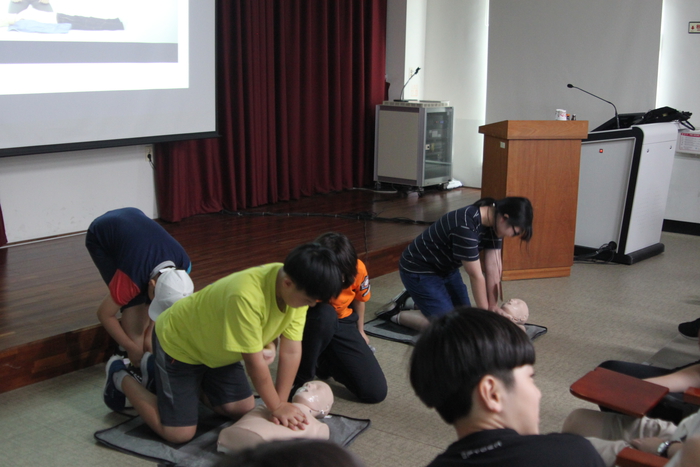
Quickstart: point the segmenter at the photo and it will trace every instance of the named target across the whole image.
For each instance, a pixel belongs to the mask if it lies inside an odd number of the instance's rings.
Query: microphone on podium
[[[617,128],[620,129],[620,125],[619,116],[616,106],[611,102],[602,98],[583,89],[573,85],[574,84],[567,84],[568,89],[569,88],[574,88],[579,90],[605,102],[608,103],[613,106],[615,113],[616,122],[617,124]]]
[[[415,75],[419,72],[421,68],[419,66],[411,75],[406,82],[403,87],[400,94],[400,98],[395,100],[395,102],[406,102],[408,101],[403,99],[404,90],[406,86]]]

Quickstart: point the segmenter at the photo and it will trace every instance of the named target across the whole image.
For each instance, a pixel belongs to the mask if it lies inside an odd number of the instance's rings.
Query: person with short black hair
[[[165,440],[175,443],[188,442],[196,433],[200,396],[218,414],[237,418],[253,409],[255,404],[248,377],[270,413],[271,420],[293,430],[303,429],[307,421],[305,414],[292,404],[287,402],[301,357],[301,340],[308,307],[337,295],[341,291],[342,278],[334,252],[317,244],[305,244],[297,247],[288,255],[284,263],[272,263],[236,272],[177,302],[159,316],[153,334],[156,394],[152,394],[117,361],[108,368],[104,402],[115,411],[123,409],[126,396],[146,424]],[[262,350],[279,337],[277,377],[274,383]]]
[[[436,410],[445,422],[454,426],[459,439],[432,462],[429,467],[504,465],[511,467],[525,466],[558,467],[603,467],[603,461],[590,443],[581,436],[558,433],[539,435],[539,406],[541,394],[534,382],[535,351],[531,340],[512,321],[493,312],[476,308],[461,307],[432,321],[416,342],[410,361],[410,381],[415,392],[425,405]]]
[[[401,281],[418,310],[401,310],[397,307],[378,316],[409,328],[420,330],[427,326],[430,319],[443,315],[458,306],[470,306],[471,302],[460,272],[462,266],[469,277],[476,307],[493,311],[497,310],[502,275],[501,250],[503,238],[519,236],[522,241],[530,241],[532,234],[533,209],[530,201],[523,197],[507,197],[499,200],[484,198],[469,206],[463,207],[445,214],[409,244],[402,254],[399,264]]]
[[[383,401],[387,394],[387,384],[385,376],[369,344],[369,340],[364,331],[365,305],[371,295],[369,278],[365,264],[358,258],[355,248],[347,237],[341,233],[326,232],[314,240],[335,253],[343,275],[343,289],[337,297],[317,304],[308,311],[302,342],[302,357],[295,381],[295,389],[318,376],[324,378],[331,377],[348,388],[362,403],[377,403]]]

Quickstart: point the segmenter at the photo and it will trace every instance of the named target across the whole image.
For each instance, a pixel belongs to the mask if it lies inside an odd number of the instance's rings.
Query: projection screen
[[[0,152],[0,156],[7,156],[140,144],[216,136],[215,47],[215,0],[0,0]]]

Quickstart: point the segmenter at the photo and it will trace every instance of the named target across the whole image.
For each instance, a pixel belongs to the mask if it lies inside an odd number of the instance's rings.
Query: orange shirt
[[[345,318],[352,314],[352,309],[349,307],[354,300],[365,302],[369,300],[371,295],[370,290],[370,284],[366,266],[362,261],[358,259],[357,264],[357,274],[354,283],[349,287],[341,291],[337,298],[330,300],[330,303],[335,309],[339,319]]]

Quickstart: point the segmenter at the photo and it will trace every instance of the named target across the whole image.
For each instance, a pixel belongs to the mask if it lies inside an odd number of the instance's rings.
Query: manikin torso
[[[329,413],[333,400],[332,391],[326,383],[319,381],[308,382],[298,390],[293,399],[293,403],[305,414],[308,422],[304,430],[293,430],[284,426],[276,424],[270,420],[270,411],[264,406],[258,406],[235,423],[220,432],[218,442],[218,451],[228,453],[233,453],[268,441],[300,438],[307,439],[329,439],[330,433],[328,425],[318,420]]]

